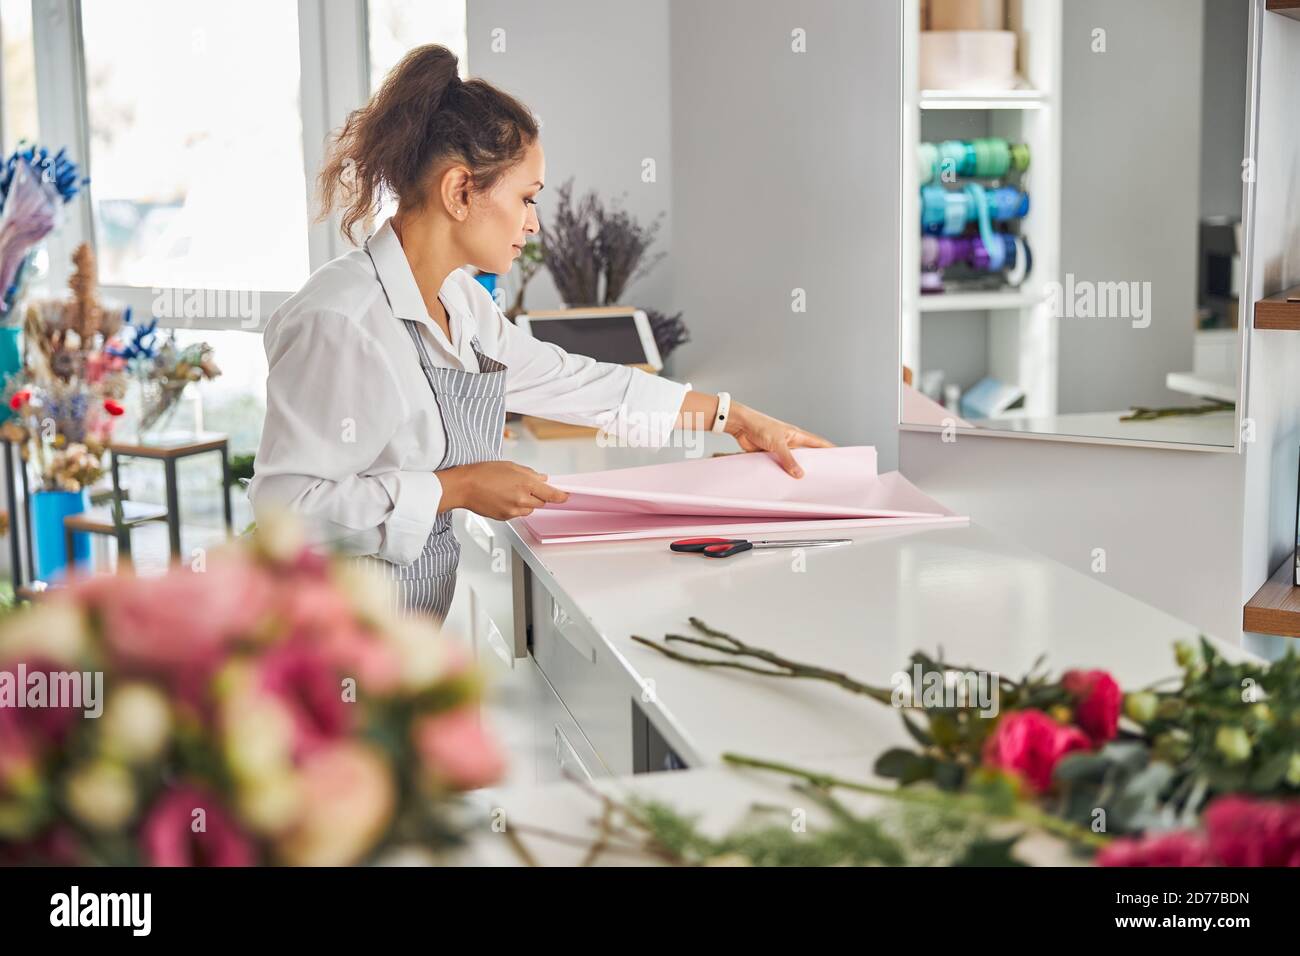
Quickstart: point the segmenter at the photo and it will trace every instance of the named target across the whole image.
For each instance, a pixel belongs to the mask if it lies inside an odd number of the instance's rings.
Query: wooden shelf
[[[1278,13],[1300,20],[1300,0],[1267,0],[1266,7],[1266,11]]]
[[[1300,588],[1294,587],[1294,558],[1288,557],[1266,583],[1262,586],[1245,606],[1243,614],[1243,630],[1250,632],[1290,637],[1300,637]]]
[[[1296,331],[1300,331],[1300,301],[1288,302],[1289,297],[1300,299],[1300,286],[1296,286],[1257,301],[1254,305],[1253,325],[1255,329]]]

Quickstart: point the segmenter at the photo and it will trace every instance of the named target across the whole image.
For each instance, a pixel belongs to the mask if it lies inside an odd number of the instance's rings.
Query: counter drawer
[[[463,509],[456,509],[454,521],[455,532],[461,544],[461,554],[457,577],[474,591],[477,603],[476,628],[484,621],[491,621],[499,634],[507,637],[507,643],[512,645],[515,631],[513,583],[511,551],[496,522]],[[485,635],[476,631],[475,640],[482,640]]]
[[[562,703],[566,707],[609,771],[617,775],[633,773],[632,704],[627,689],[627,678],[587,620],[572,617],[533,574],[531,587],[532,651],[534,658]]]
[[[526,666],[534,669],[539,686],[538,691],[539,701],[534,739],[537,783],[542,784],[572,780],[591,781],[610,776],[610,772],[545,677],[530,661]]]

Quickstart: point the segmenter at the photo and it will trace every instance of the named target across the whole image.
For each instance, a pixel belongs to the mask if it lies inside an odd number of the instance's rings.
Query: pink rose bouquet
[[[274,520],[192,568],[175,568],[162,577],[100,576],[84,579],[0,620],[0,862],[176,866],[343,865],[370,861],[390,849],[415,845],[435,851],[459,840],[458,793],[496,782],[504,771],[502,754],[479,720],[479,680],[461,646],[428,622],[390,615],[383,584],[353,563],[305,549],[295,524]]]

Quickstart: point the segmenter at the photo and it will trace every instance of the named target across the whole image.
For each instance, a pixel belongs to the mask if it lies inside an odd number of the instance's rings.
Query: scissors
[[[753,549],[820,547],[851,543],[852,539],[842,538],[834,539],[782,540],[751,540],[716,537],[697,537],[676,540],[670,543],[670,549],[675,552],[684,553],[701,553],[708,557],[717,558],[725,558],[737,553]]]

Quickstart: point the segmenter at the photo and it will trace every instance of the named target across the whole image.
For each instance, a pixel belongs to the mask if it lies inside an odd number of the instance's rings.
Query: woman
[[[507,274],[529,235],[539,232],[536,204],[545,174],[537,121],[519,101],[480,79],[461,82],[453,53],[431,44],[411,51],[394,69],[369,104],[349,116],[321,173],[322,217],[339,208],[345,237],[375,212],[386,191],[397,196],[397,211],[362,246],[321,267],[269,320],[264,336],[269,365],[266,420],[249,495],[259,516],[286,506],[305,515],[327,540],[370,561],[394,581],[399,607],[445,618],[454,588],[459,545],[450,526],[452,508],[465,508],[492,519],[511,519],[568,498],[533,469],[499,459],[505,412],[516,411],[609,429],[624,439],[664,445],[674,426],[726,430],[745,451],[768,451],[791,475],[801,476],[791,447],[828,447],[830,442],[740,404],[629,367],[594,361],[532,338],[505,319],[489,293],[462,266]],[[623,433],[626,421],[653,423],[638,436]]]

